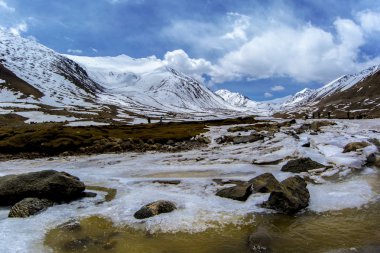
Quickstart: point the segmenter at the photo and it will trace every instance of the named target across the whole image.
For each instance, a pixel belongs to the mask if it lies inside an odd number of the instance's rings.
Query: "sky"
[[[366,68],[380,63],[380,2],[376,0],[251,0],[66,0],[0,0],[0,26],[16,34],[36,40],[60,53],[87,56],[115,56],[123,54],[136,58],[155,57],[167,65],[183,72],[203,82],[212,90],[225,88],[245,95],[252,99],[260,101],[272,99],[292,94],[304,88],[317,88],[347,73],[354,73]]]

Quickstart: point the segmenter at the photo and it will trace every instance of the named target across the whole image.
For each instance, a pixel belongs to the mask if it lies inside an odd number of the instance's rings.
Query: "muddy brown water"
[[[80,221],[80,225],[76,229],[58,228],[51,230],[46,234],[45,245],[57,253],[78,252],[91,252],[96,253],[100,252],[125,253],[192,253],[196,252],[203,253],[225,253],[248,252],[247,237],[259,227],[266,229],[272,241],[271,246],[274,252],[284,253],[303,252],[341,252],[342,248],[350,252],[380,252],[380,200],[362,208],[322,213],[323,214],[306,213],[291,217],[277,214],[263,214],[248,218],[240,226],[229,225],[216,229],[211,229],[198,233],[159,233],[151,234],[143,230],[137,230],[127,226],[118,226],[105,217],[95,216],[85,218]],[[359,251],[349,251],[350,248],[357,248]]]

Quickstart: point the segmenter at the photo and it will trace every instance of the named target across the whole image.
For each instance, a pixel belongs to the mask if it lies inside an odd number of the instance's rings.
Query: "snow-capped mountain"
[[[234,106],[242,109],[253,114],[259,114],[257,115],[267,116],[272,114],[274,110],[274,107],[278,104],[274,103],[262,102],[257,102],[239,93],[230,91],[225,89],[222,89],[215,91],[215,95],[216,94],[225,100],[225,101]]]
[[[124,55],[113,57],[90,57],[72,56],[66,55],[71,59],[80,64],[87,72],[92,79],[101,84],[105,88],[108,95],[116,96],[123,101],[132,99],[135,102],[143,105],[150,106],[157,109],[177,112],[181,112],[223,110],[232,110],[236,109],[217,96],[200,82],[173,69],[165,66],[162,62],[153,57],[142,59],[134,59],[128,56]],[[102,97],[107,100],[107,95]]]
[[[65,116],[59,116],[61,121],[72,120],[78,118],[94,119],[98,116],[102,120],[130,121],[137,117],[175,115],[184,118],[213,116],[228,114],[232,110],[239,113],[237,108],[229,104],[198,81],[175,70],[167,67],[159,60],[154,57],[142,59],[134,59],[124,55],[113,57],[82,57],[61,55],[35,41],[14,35],[3,29],[0,30],[0,113],[12,112],[17,108],[22,108],[28,112],[16,112],[16,114],[32,119],[43,120],[47,118],[54,121],[53,117],[46,117],[46,113]]]
[[[312,103],[316,103],[334,94],[348,90],[355,85],[378,72],[380,69],[380,65],[376,65],[378,66],[373,66],[358,73],[345,75],[327,84],[320,88],[314,90],[307,88],[297,93],[284,103],[283,106],[285,108],[290,108]]]

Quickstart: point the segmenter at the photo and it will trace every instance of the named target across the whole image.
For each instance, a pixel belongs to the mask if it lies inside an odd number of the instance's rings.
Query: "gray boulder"
[[[300,159],[291,160],[281,168],[281,171],[287,172],[298,173],[302,172],[306,172],[310,170],[326,167],[325,165],[319,163],[314,161],[309,158],[298,158]]]
[[[251,183],[252,189],[255,192],[265,193],[269,193],[279,188],[281,188],[281,186],[277,179],[270,173],[264,173],[248,181],[250,185]]]
[[[175,204],[172,202],[163,200],[159,200],[148,204],[144,206],[133,215],[137,219],[144,219],[157,215],[164,213],[168,213],[173,211],[177,209]]]
[[[266,208],[273,209],[282,213],[291,214],[295,213],[309,205],[310,194],[307,188],[307,184],[305,180],[298,176],[287,178],[287,179],[281,182],[281,188],[273,191],[270,195],[268,201],[264,202],[262,206]]]
[[[85,189],[85,184],[76,177],[64,172],[60,172],[53,170],[42,171],[22,174],[14,175],[9,175],[0,177],[0,206],[5,206],[12,205],[26,198],[33,198],[48,199],[57,202],[67,202],[81,197],[82,193]]]
[[[246,201],[251,194],[252,192],[252,188],[250,183],[244,182],[242,183],[232,187],[222,189],[217,192],[216,195],[220,197],[233,199],[234,200],[242,201]]]
[[[49,207],[53,205],[53,202],[47,199],[31,198],[26,198],[12,206],[10,211],[8,217],[13,218],[24,218],[36,214],[45,210]]]

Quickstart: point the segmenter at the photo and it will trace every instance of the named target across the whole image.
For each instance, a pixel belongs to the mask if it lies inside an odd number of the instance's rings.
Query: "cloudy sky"
[[[155,56],[166,64],[204,81],[212,89],[226,88],[230,90],[240,92],[256,100],[266,100],[291,94],[306,87],[315,88],[344,74],[358,71],[372,65],[380,64],[380,4],[378,0],[282,0],[275,1],[243,0],[58,0],[0,0],[0,26],[22,36],[31,38],[61,53],[91,56],[113,56],[124,54],[137,58]]]

